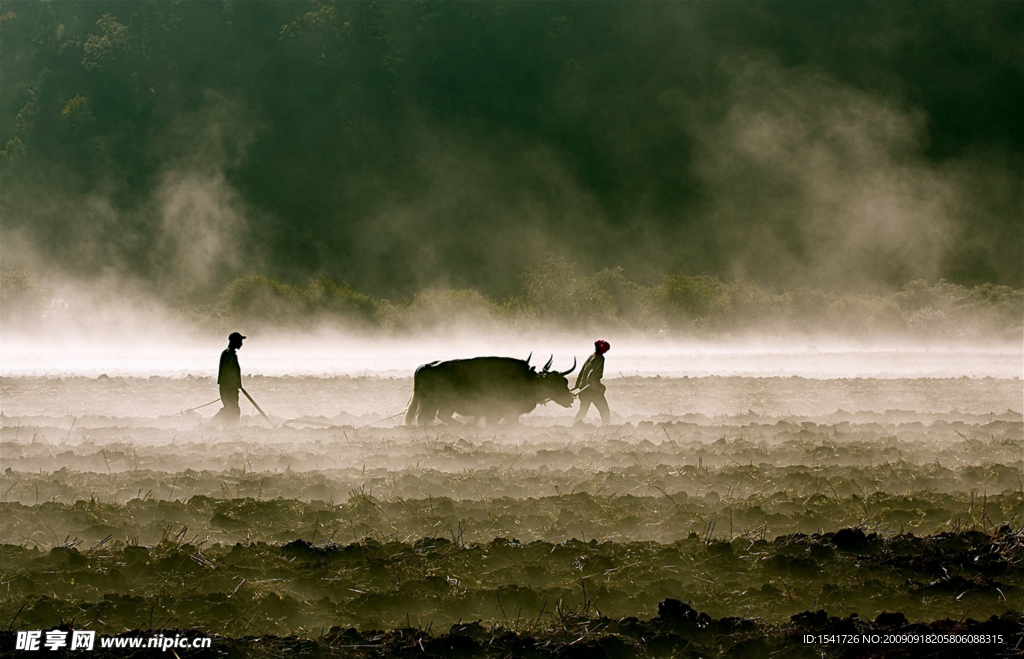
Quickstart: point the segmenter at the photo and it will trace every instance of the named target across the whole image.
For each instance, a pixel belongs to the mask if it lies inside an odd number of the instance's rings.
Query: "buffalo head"
[[[567,378],[564,377],[576,369],[576,359],[570,369],[560,372],[550,370],[553,360],[553,354],[541,371],[536,374],[539,398],[543,402],[550,400],[564,407],[571,407],[574,401],[574,397],[570,391]]]

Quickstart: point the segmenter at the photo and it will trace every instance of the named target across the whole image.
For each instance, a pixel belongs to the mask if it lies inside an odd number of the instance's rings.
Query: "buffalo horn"
[[[550,368],[553,362],[553,353],[542,369],[545,372],[549,371]]]
[[[560,375],[567,375],[575,370],[577,362],[576,363],[576,359],[574,356],[574,362],[572,367],[566,371],[562,372],[560,372]]]
[[[526,360],[525,360],[528,365],[532,356],[532,351],[531,352],[528,356]]]

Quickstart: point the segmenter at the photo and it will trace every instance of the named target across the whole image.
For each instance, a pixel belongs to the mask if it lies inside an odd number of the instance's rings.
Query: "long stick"
[[[263,417],[265,419],[273,426],[274,424],[259,406],[251,396],[244,388],[240,388],[240,389],[246,397],[253,405],[256,409]]]
[[[177,414],[171,415],[174,416],[180,415],[182,414],[206,407],[222,400],[218,397],[218,398],[208,403],[176,413]]]
[[[403,410],[398,413],[378,420],[367,424],[360,427],[368,427],[374,425],[378,423],[392,419],[405,413],[405,410]]]
[[[591,384],[587,384],[578,390],[574,392],[573,391],[569,392],[575,397],[578,397],[580,393],[581,393],[587,389],[591,386]]]

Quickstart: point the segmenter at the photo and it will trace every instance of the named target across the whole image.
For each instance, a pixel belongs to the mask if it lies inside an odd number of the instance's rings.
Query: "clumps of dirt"
[[[855,613],[842,617],[811,609],[794,615],[787,624],[769,625],[758,620],[733,617],[714,618],[677,599],[667,599],[658,604],[659,615],[648,620],[633,618],[611,619],[585,608],[557,614],[546,627],[523,632],[497,624],[486,626],[477,621],[455,623],[446,631],[410,627],[367,631],[334,626],[315,637],[262,635],[237,638],[214,636],[210,649],[188,650],[188,656],[197,658],[275,656],[365,659],[381,657],[418,657],[448,659],[515,657],[527,659],[619,659],[660,656],[694,659],[701,657],[916,657],[936,659],[998,658],[1019,656],[1024,640],[1024,615],[1014,610],[984,619],[945,619],[928,622],[909,622],[902,613],[881,613],[873,620],[863,620]],[[102,649],[98,644],[90,655],[99,658],[146,656],[151,650],[134,651]],[[195,630],[162,629],[157,632],[128,632],[124,636],[198,637]],[[15,644],[15,632],[3,630],[0,634],[0,656],[11,654]],[[952,638],[963,639],[958,643],[948,642]]]
[[[499,537],[487,543],[467,543],[460,537],[425,537],[413,542],[367,538],[350,544],[290,538],[277,545],[262,542],[228,545],[193,543],[184,529],[154,546],[68,543],[47,550],[0,544],[6,589],[0,604],[0,621],[18,619],[18,625],[53,626],[67,620],[96,620],[100,634],[148,627],[148,612],[155,609],[176,625],[237,638],[257,630],[264,635],[286,635],[300,629],[309,634],[337,625],[367,629],[407,626],[445,628],[460,620],[482,620],[484,625],[503,625],[521,632],[544,627],[556,606],[584,602],[608,618],[628,620],[652,616],[675,625],[707,625],[716,616],[744,627],[737,614],[768,624],[780,624],[809,607],[873,617],[893,612],[911,619],[1000,615],[1017,608],[1024,588],[1024,530],[1004,526],[986,533],[975,530],[921,537],[909,535],[888,536],[859,526],[820,534],[793,534],[768,540],[740,536],[729,542],[694,536],[670,544],[568,540],[527,542]],[[696,608],[708,619],[693,621]],[[688,607],[671,603],[689,599]]]

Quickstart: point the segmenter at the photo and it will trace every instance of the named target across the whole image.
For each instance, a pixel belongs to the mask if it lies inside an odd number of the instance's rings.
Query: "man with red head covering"
[[[604,395],[606,388],[601,382],[605,362],[604,353],[610,349],[610,344],[604,340],[596,340],[595,345],[595,352],[586,361],[581,369],[576,382],[575,388],[579,390],[578,396],[580,403],[580,409],[575,418],[576,423],[582,422],[586,416],[592,403],[598,409],[603,425],[610,422],[610,411]]]

